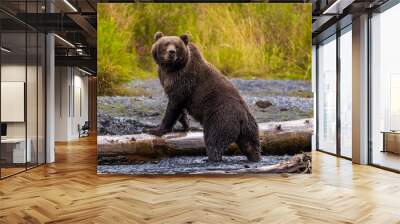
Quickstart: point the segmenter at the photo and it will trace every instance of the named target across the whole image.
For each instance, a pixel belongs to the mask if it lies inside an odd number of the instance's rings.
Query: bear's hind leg
[[[205,135],[204,135],[206,150],[209,162],[218,162],[222,161],[222,157],[224,152],[228,147],[230,143],[230,142],[225,139],[224,137],[214,134],[214,135],[209,132],[205,131]]]
[[[225,146],[221,146],[209,145],[205,147],[207,148],[206,149],[209,163],[210,162],[220,162],[222,161],[222,157]]]
[[[253,162],[257,162],[261,160],[261,151],[259,142],[252,140],[252,139],[241,136],[240,136],[237,142],[237,144],[242,153],[245,154],[249,161]]]
[[[250,113],[249,115],[248,113],[248,120],[247,122],[242,124],[241,128],[241,132],[236,142],[240,150],[247,156],[248,160],[253,162],[257,162],[261,160],[261,150],[258,130],[258,126],[255,120]]]
[[[229,122],[229,120],[220,119],[218,120],[214,120],[210,119],[204,126],[204,137],[207,155],[209,161],[213,162],[217,162],[222,161],[222,157],[223,153],[227,150],[228,146],[236,140],[239,135],[239,125],[235,122]]]

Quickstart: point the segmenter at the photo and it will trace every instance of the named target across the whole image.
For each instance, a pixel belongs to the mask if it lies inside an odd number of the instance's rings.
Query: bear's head
[[[185,67],[189,59],[190,55],[188,47],[189,39],[188,35],[183,35],[179,37],[177,36],[164,36],[164,34],[160,32],[157,32],[154,37],[155,42],[152,46],[152,55],[155,61],[160,67],[169,71],[177,71]]]

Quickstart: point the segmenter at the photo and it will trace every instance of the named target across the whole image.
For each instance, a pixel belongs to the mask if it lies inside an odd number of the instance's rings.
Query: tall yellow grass
[[[167,35],[174,35],[189,34],[191,39],[201,50],[208,61],[213,64],[227,76],[248,79],[294,79],[309,80],[311,76],[311,4],[274,4],[254,3],[242,4],[154,4],[141,3],[137,4],[98,4],[98,62],[99,94],[104,95],[127,94],[126,90],[122,87],[123,83],[136,79],[156,78],[156,68],[150,53],[154,32],[161,31]]]

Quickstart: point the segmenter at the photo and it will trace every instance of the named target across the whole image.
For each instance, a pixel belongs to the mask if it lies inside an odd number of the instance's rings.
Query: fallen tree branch
[[[116,136],[98,136],[98,157],[108,156],[129,155],[137,157],[141,157],[149,159],[154,158],[155,159],[167,156],[179,156],[184,155],[189,156],[206,155],[204,141],[202,132],[190,132],[186,133],[172,133],[159,137],[147,134],[143,134]],[[313,131],[313,119],[303,119],[291,121],[262,123],[259,126],[260,139],[263,155],[282,155],[286,154],[293,155],[311,151],[311,138]],[[232,144],[228,149],[225,155],[235,155],[240,153],[236,144]]]
[[[205,172],[203,171],[191,173],[189,174],[243,174],[252,173],[256,174],[275,173],[275,174],[282,173],[302,173],[307,174],[311,173],[312,169],[312,163],[310,155],[305,153],[299,154],[293,156],[290,160],[278,163],[273,165],[263,166],[252,168],[244,168],[235,170],[231,170],[225,171],[226,170],[207,171]]]

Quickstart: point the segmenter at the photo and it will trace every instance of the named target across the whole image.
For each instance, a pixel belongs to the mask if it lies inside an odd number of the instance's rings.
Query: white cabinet
[[[2,147],[6,147],[8,151],[12,152],[12,163],[20,163],[31,162],[32,158],[32,155],[31,151],[32,143],[31,139],[27,139],[26,143],[25,142],[25,138],[8,138],[6,139],[2,139],[1,141]],[[27,142],[26,152],[25,149],[25,145]]]

